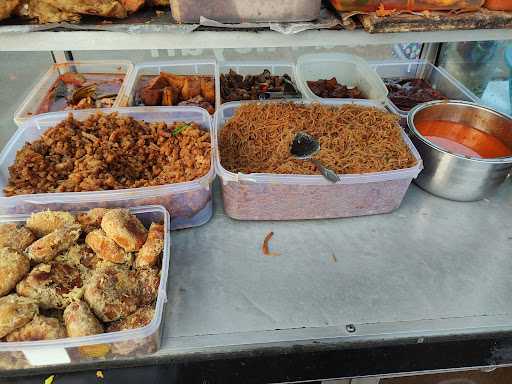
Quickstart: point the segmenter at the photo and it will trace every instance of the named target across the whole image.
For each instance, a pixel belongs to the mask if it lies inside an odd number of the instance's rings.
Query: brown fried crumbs
[[[72,192],[106,190],[145,187],[191,181],[207,174],[210,168],[211,139],[209,133],[201,130],[197,124],[177,122],[170,124],[159,122],[148,123],[114,113],[107,115],[99,113],[82,122],[74,119],[72,114],[68,115],[67,119],[46,131],[41,138],[31,143],[26,143],[24,147],[17,152],[15,163],[9,168],[10,175],[9,182],[4,191],[7,196],[52,192]]]

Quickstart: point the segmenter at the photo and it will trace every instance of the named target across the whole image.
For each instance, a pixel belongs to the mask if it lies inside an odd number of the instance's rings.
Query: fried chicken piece
[[[31,230],[37,237],[42,237],[47,235],[58,229],[60,229],[66,226],[70,226],[76,223],[76,219],[73,215],[68,212],[62,211],[53,211],[47,210],[32,214],[26,223],[27,228]]]
[[[6,295],[15,288],[17,283],[23,279],[29,272],[30,268],[30,263],[28,257],[21,253],[13,249],[4,247],[0,249],[0,297]]]
[[[14,331],[22,327],[30,321],[38,311],[38,307],[36,301],[23,297],[21,297],[15,294],[13,294],[0,298],[0,339]]]
[[[129,252],[138,251],[146,241],[147,235],[147,231],[143,224],[138,219],[135,215],[133,215],[126,209],[112,209],[104,215],[101,225],[107,236],[113,240],[126,251]]]
[[[179,99],[179,92],[176,87],[175,87],[171,85],[166,87],[163,90],[162,96],[162,100],[161,104],[164,106],[171,106],[176,105]]]
[[[140,302],[140,296],[139,286],[141,282],[137,280],[135,273],[118,265],[107,263],[99,265],[85,285],[84,298],[98,318],[105,322],[111,322],[127,316],[134,312],[137,308]]]
[[[48,262],[54,259],[58,254],[67,250],[73,245],[75,244],[79,237],[81,232],[81,226],[75,223],[74,225],[68,226],[58,229],[36,241],[27,248],[27,253],[31,261],[34,263]]]
[[[178,89],[181,92],[184,86],[185,78],[186,80],[187,76],[180,75],[176,75],[168,72],[162,71],[161,70],[159,77],[164,78],[168,85],[172,85]]]
[[[107,332],[115,332],[140,328],[144,327],[150,324],[155,314],[155,309],[149,306],[145,306],[140,308],[135,312],[127,317],[118,321],[111,323],[107,328]],[[144,338],[142,339],[138,339],[122,342],[117,342],[112,345],[112,353],[125,356],[127,355],[131,355],[136,351],[146,352],[149,353],[156,350],[156,342],[151,338]]]
[[[100,228],[102,219],[104,215],[110,209],[104,208],[95,208],[83,213],[82,213],[77,216],[77,221],[81,224],[83,233],[88,233],[95,229]]]
[[[22,0],[4,0],[0,1],[0,20],[3,20],[9,18],[14,12],[16,8],[20,5],[21,1]]]
[[[37,239],[34,235],[30,230],[23,226],[18,227],[16,224],[0,224],[0,247],[6,247],[14,249],[20,252],[22,252],[31,244]]]
[[[72,22],[76,23],[80,21],[80,15],[74,12],[70,12],[64,11],[54,6],[46,0],[28,0],[19,8],[18,13],[21,16],[33,19],[40,24],[67,22]]]
[[[57,262],[63,262],[69,264],[78,268],[82,281],[84,282],[88,280],[92,274],[92,272],[96,267],[101,260],[93,251],[93,250],[84,244],[76,244],[71,247],[67,252],[56,257],[55,260]]]
[[[183,100],[188,100],[200,95],[201,95],[201,80],[196,76],[187,76],[185,78],[181,92]]]
[[[150,305],[157,299],[160,282],[160,275],[158,270],[154,268],[144,268],[136,270],[136,279],[140,282],[138,287],[138,291],[139,299],[141,305]]]
[[[164,247],[164,226],[160,224],[152,223],[148,232],[147,240],[141,248],[138,253],[135,260],[135,268],[152,267],[157,265]]]
[[[43,340],[53,340],[67,337],[66,330],[58,319],[44,316],[36,314],[32,320],[21,328],[13,332],[6,336],[6,342],[13,342],[36,341]]]
[[[102,325],[92,312],[89,306],[85,301],[73,301],[64,311],[64,320],[69,337],[79,337],[100,334],[104,332]]]
[[[115,241],[108,237],[102,229],[98,229],[89,233],[86,237],[85,242],[96,254],[100,258],[107,261],[118,264],[122,264],[124,263],[131,264],[132,257],[130,253],[125,252]]]
[[[203,96],[206,101],[212,104],[215,104],[215,85],[213,79],[206,77],[201,77],[200,82],[201,95]]]
[[[69,264],[62,262],[52,262],[47,264],[40,264],[33,268],[27,277],[17,284],[16,290],[19,295],[34,299],[42,308],[47,309],[53,308],[60,309],[66,308],[75,298],[79,298],[82,293],[82,281],[79,270],[75,267]]]

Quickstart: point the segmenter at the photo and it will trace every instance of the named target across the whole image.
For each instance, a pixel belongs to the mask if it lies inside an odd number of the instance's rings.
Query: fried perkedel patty
[[[25,277],[29,273],[30,267],[30,263],[28,257],[24,254],[10,248],[0,248],[0,297],[8,294],[15,288],[17,283]]]
[[[7,335],[6,340],[8,342],[39,341],[37,340],[50,340],[66,338],[67,334],[64,326],[58,319],[39,315],[35,315],[31,321],[19,329]]]
[[[37,239],[35,235],[27,228],[23,226],[18,226],[12,222],[7,224],[0,224],[0,247],[6,247],[14,249],[20,252],[22,252],[31,244]]]
[[[37,301],[27,298],[18,296],[17,294],[10,294],[10,295],[0,298],[0,339],[14,331],[22,327],[30,321],[38,311]]]

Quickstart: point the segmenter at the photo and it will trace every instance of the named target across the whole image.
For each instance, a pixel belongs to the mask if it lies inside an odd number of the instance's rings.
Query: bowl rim
[[[417,113],[421,111],[440,104],[457,105],[463,105],[485,110],[511,122],[512,124],[512,117],[493,108],[480,104],[474,102],[454,100],[436,100],[424,103],[423,103],[416,106],[407,114],[407,123],[410,133],[425,144],[434,149],[444,154],[452,156],[463,160],[477,162],[475,163],[500,164],[507,164],[512,163],[512,156],[489,158],[480,158],[472,157],[451,152],[437,145],[429,140],[418,131],[414,123],[414,119]]]

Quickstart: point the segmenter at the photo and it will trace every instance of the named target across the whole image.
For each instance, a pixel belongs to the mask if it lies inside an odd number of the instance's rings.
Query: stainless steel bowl
[[[495,136],[512,149],[512,118],[494,110],[474,103],[459,101],[434,101],[416,106],[408,115],[408,124],[412,141],[419,152],[423,161],[424,169],[415,181],[420,187],[433,194],[448,199],[460,201],[474,201],[482,199],[495,191],[504,181],[512,168],[512,157],[485,159],[470,158],[463,155],[454,154],[443,149],[431,142],[419,133],[414,123],[421,120],[442,120],[463,123]]]

